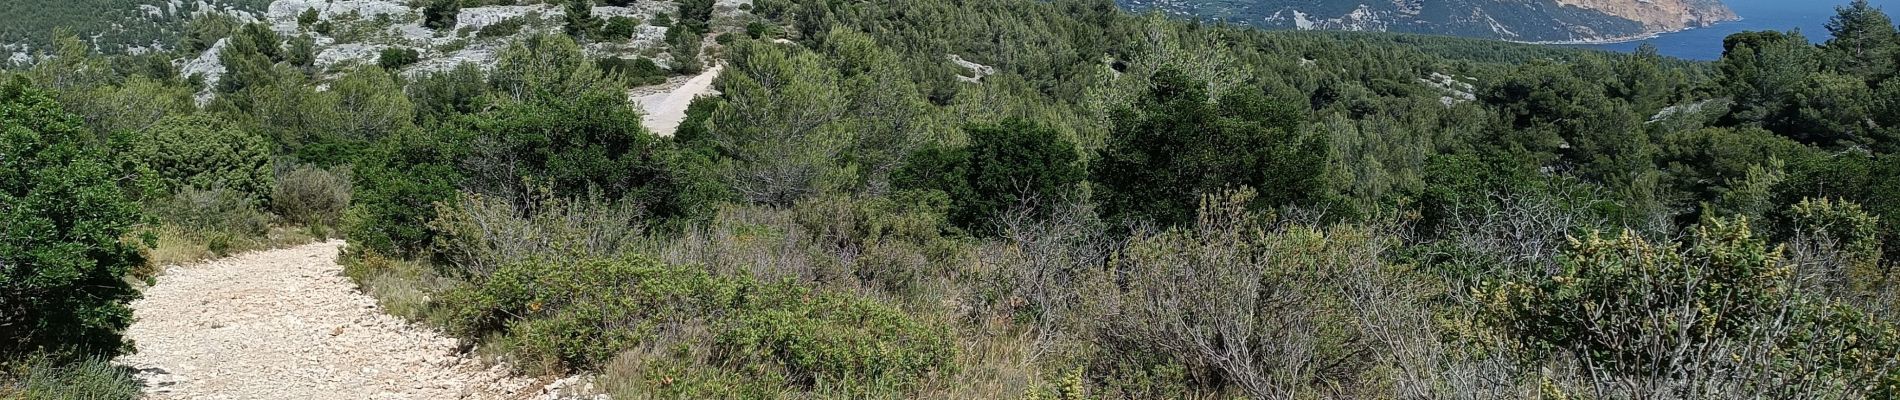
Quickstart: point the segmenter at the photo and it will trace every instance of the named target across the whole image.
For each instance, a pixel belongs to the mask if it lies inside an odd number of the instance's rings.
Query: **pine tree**
[[[1894,57],[1896,48],[1900,46],[1900,38],[1890,18],[1882,11],[1871,6],[1867,0],[1856,0],[1849,5],[1837,8],[1837,14],[1825,26],[1834,37],[1822,46],[1825,53],[1827,65],[1838,72],[1858,76],[1871,81],[1886,78],[1894,73]]]

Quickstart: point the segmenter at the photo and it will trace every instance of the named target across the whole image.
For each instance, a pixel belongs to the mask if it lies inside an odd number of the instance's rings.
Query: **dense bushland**
[[[587,57],[586,37],[622,34],[615,21],[574,13],[561,33],[534,34],[506,48],[492,70],[471,66],[408,78],[374,67],[321,75],[300,68],[293,41],[256,26],[201,27],[234,37],[227,80],[214,87],[67,46],[58,61],[21,73],[35,83],[16,85],[34,121],[6,136],[68,143],[88,170],[17,166],[15,174],[77,180],[115,206],[104,231],[59,242],[107,244],[133,258],[137,234],[156,231],[160,248],[186,237],[233,251],[274,243],[293,225],[322,238],[333,227],[349,241],[346,272],[394,313],[439,326],[529,373],[596,372],[602,389],[624,398],[1886,398],[1900,388],[1894,261],[1900,213],[1900,121],[1892,121],[1900,40],[1883,14],[1860,3],[1842,9],[1830,41],[1814,46],[1795,33],[1751,32],[1729,38],[1724,59],[1711,63],[1434,37],[1262,31],[1123,13],[1108,1],[759,1],[738,21],[710,21],[709,2],[693,1],[657,21],[681,60],[701,56],[724,65],[715,96],[695,100],[674,137],[648,133],[624,89],[662,74],[656,64]],[[94,275],[117,279],[139,261],[115,258]],[[463,2],[421,2],[436,25]],[[114,286],[102,311],[121,312],[130,288]],[[0,255],[12,267],[33,254],[16,245]],[[217,98],[200,108],[181,101],[198,91]],[[20,343],[50,337],[5,331]]]

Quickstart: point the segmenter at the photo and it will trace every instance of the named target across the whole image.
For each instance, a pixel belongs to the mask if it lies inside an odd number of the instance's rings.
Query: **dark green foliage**
[[[226,71],[218,82],[217,90],[224,93],[235,93],[248,88],[273,84],[278,79],[272,67],[286,58],[281,46],[284,40],[267,25],[260,23],[254,23],[237,28],[229,39],[229,45],[220,55],[220,59],[224,64]]]
[[[1820,69],[1818,51],[1807,43],[1805,37],[1797,33],[1787,34],[1776,32],[1747,32],[1726,38],[1724,58],[1717,64],[1719,73],[1718,84],[1735,102],[1733,113],[1728,118],[1734,123],[1754,123],[1776,132],[1813,144],[1818,138],[1804,137],[1825,132],[1795,132],[1795,97],[1805,86],[1809,76]]]
[[[286,62],[302,70],[307,74],[315,73],[316,51],[315,37],[306,34],[291,39],[287,46],[286,53]]]
[[[971,140],[970,147],[957,149],[932,148],[913,156],[909,164],[892,178],[899,189],[940,190],[948,194],[953,204],[950,214],[951,222],[967,229],[987,233],[996,232],[996,219],[1019,211],[1029,218],[1045,218],[1055,206],[1068,203],[1084,176],[1075,147],[1053,130],[1021,119],[1009,119],[997,125],[973,126],[965,129]]]
[[[384,138],[365,152],[356,165],[352,206],[346,214],[344,232],[355,246],[385,255],[415,255],[433,242],[433,234],[425,227],[437,202],[452,202],[465,174],[457,167],[468,151],[464,145],[470,138],[455,135],[457,131],[436,131],[406,130]]]
[[[424,18],[424,26],[436,30],[444,30],[453,28],[457,23],[457,19],[461,6],[461,0],[429,0],[421,7]]]
[[[131,321],[131,310],[125,305],[139,294],[123,277],[133,268],[146,263],[137,246],[126,239],[130,229],[144,218],[121,184],[135,177],[109,150],[114,144],[83,129],[78,118],[66,113],[45,93],[16,77],[0,85],[0,154],[7,155],[0,159],[0,354],[19,355],[32,351],[52,351],[60,361],[76,355],[114,356],[130,348],[119,334]]]
[[[723,102],[716,97],[701,97],[693,100],[689,105],[686,111],[686,115],[681,124],[674,134],[675,141],[688,149],[707,145],[706,141],[710,139],[707,124],[716,110]]]
[[[513,18],[491,24],[483,27],[476,32],[477,37],[482,38],[494,38],[512,36],[520,32],[527,22],[523,19],[519,18]]]
[[[1832,37],[1821,47],[1828,66],[1837,72],[1870,79],[1884,79],[1894,74],[1896,50],[1900,50],[1900,33],[1896,33],[1893,22],[1887,15],[1864,0],[1855,0],[1849,5],[1837,7],[1838,13],[1825,25]]]
[[[1843,154],[1799,158],[1788,163],[1788,178],[1775,188],[1777,204],[1794,204],[1806,198],[1829,198],[1857,203],[1884,222],[1900,218],[1900,180],[1890,179],[1900,173],[1900,156],[1888,154],[1872,155],[1861,152],[1848,152]],[[1879,236],[1882,243],[1895,243],[1900,240],[1900,225],[1881,222]],[[1883,260],[1900,260],[1900,246],[1884,246]]]
[[[714,0],[683,0],[679,2],[677,26],[696,34],[702,35],[708,32],[708,24],[712,18]]]
[[[298,14],[297,21],[300,28],[309,29],[313,27],[313,25],[321,21],[321,16],[319,10],[313,7],[306,10]]]
[[[702,45],[703,36],[686,29],[670,29],[666,39],[669,46],[668,52],[671,57],[671,66],[674,72],[680,74],[695,74],[701,71],[703,64],[699,59]]]
[[[427,124],[447,121],[460,114],[471,114],[482,110],[487,105],[485,77],[480,67],[473,64],[462,64],[451,70],[431,73],[417,79],[409,85],[406,91],[416,108],[416,123]]]
[[[378,65],[385,70],[395,71],[416,63],[420,61],[420,54],[416,49],[406,48],[385,48],[379,54],[378,61]]]
[[[601,40],[608,41],[620,41],[629,39],[638,32],[641,21],[635,18],[622,16],[616,16],[607,19],[600,30]]]
[[[598,68],[609,76],[619,79],[630,86],[645,86],[663,83],[670,74],[651,60],[646,58],[625,58],[611,57],[597,60],[596,64]]]
[[[601,29],[602,21],[592,15],[592,0],[567,0],[564,9],[564,30],[568,35],[578,41],[590,39]]]
[[[129,153],[139,164],[153,169],[167,193],[189,187],[202,188],[219,187],[236,191],[240,196],[261,200],[268,197],[274,185],[271,145],[262,137],[215,116],[170,116],[139,134],[139,139]]]
[[[1195,81],[1176,70],[1165,69],[1155,75],[1152,89],[1129,108],[1117,111],[1112,117],[1114,128],[1091,171],[1091,180],[1101,186],[1098,198],[1107,217],[1123,221],[1149,221],[1169,226],[1191,221],[1201,196],[1224,188],[1255,187],[1263,191],[1256,205],[1279,206],[1314,200],[1325,184],[1319,179],[1325,156],[1322,139],[1304,136],[1298,127],[1301,117],[1297,111],[1265,99],[1260,93],[1243,89],[1223,96],[1220,102],[1210,102],[1205,84]]]
[[[762,22],[747,23],[745,31],[748,36],[754,39],[769,39],[781,34],[775,26],[766,24]]]
[[[463,119],[458,125],[474,143],[473,153],[464,168],[471,168],[466,186],[487,193],[507,193],[525,177],[550,183],[555,192],[565,195],[579,195],[596,189],[609,198],[630,200],[645,205],[650,212],[662,216],[676,216],[688,213],[693,204],[680,202],[692,187],[691,178],[675,167],[677,154],[670,145],[643,129],[639,113],[621,95],[609,93],[591,93],[570,102],[554,103],[513,103],[501,105],[497,110]]]

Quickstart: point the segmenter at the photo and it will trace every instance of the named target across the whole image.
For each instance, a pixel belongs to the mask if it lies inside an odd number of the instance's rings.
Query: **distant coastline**
[[[1655,39],[1664,35],[1685,32],[1694,30],[1711,28],[1726,24],[1730,24],[1744,21],[1743,17],[1736,18],[1701,26],[1687,27],[1681,29],[1652,32],[1631,36],[1597,39],[1553,41],[1522,41],[1505,39],[1505,41],[1516,43],[1543,45],[1606,45],[1636,42]]]

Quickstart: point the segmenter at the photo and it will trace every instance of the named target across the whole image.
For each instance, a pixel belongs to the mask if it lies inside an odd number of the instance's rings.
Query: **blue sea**
[[[1743,20],[1680,32],[1665,34],[1646,40],[1613,44],[1591,45],[1578,45],[1582,47],[1625,52],[1632,51],[1644,43],[1654,44],[1663,55],[1694,60],[1715,60],[1721,57],[1723,39],[1731,34],[1747,31],[1776,30],[1781,31],[1798,30],[1815,42],[1825,41],[1828,37],[1825,25],[1835,13],[1835,7],[1850,4],[1852,0],[1724,0]],[[1900,14],[1900,0],[1870,0],[1871,4],[1892,15]]]

